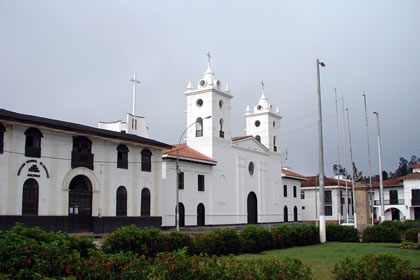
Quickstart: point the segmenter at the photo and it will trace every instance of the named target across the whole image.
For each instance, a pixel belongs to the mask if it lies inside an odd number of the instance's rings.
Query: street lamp
[[[377,128],[378,148],[379,166],[379,170],[380,190],[380,220],[381,224],[383,222],[385,218],[384,215],[384,201],[383,182],[382,168],[381,151],[381,147],[380,132],[379,119],[378,112],[372,112],[376,115],[377,121]]]
[[[175,212],[176,218],[176,230],[179,231],[179,148],[180,150],[179,146],[186,131],[191,127],[197,123],[199,121],[195,121],[188,126],[187,127],[182,133],[179,140],[178,147],[176,151],[176,196],[176,208]],[[213,116],[207,116],[207,117],[203,119],[209,119]]]
[[[319,116],[318,125],[319,147],[319,174],[320,206],[320,217],[319,215],[320,223],[320,243],[326,243],[326,235],[325,212],[324,188],[324,166],[323,143],[322,120],[321,92],[320,83],[320,75],[319,66],[324,67],[327,65],[323,62],[320,62],[318,58],[316,61],[317,71],[317,80],[318,88],[317,86],[318,100],[318,108]]]

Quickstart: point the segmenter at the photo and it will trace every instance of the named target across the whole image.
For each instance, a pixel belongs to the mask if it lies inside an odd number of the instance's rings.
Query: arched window
[[[73,138],[73,143],[72,158],[71,167],[73,168],[82,167],[86,167],[93,170],[94,168],[93,161],[94,163],[94,155],[91,153],[92,143],[87,137],[81,136],[76,136],[74,137]]]
[[[38,215],[38,207],[39,189],[37,181],[31,178],[31,179],[26,180],[23,186],[22,201],[22,215]]]
[[[261,142],[261,137],[258,135],[256,135],[255,138],[258,142]]]
[[[0,154],[2,154],[4,150],[3,148],[4,146],[4,132],[6,132],[6,130],[4,126],[0,123]]]
[[[143,188],[142,192],[141,193],[141,216],[150,216],[151,201],[150,200],[150,192],[147,188]]]
[[[40,158],[41,156],[41,137],[43,137],[42,133],[37,129],[35,128],[30,128],[26,130],[25,135],[25,156],[29,157],[33,157]]]
[[[129,151],[126,145],[120,144],[117,148],[117,168],[128,169],[128,153]]]
[[[274,152],[277,152],[276,137],[277,136],[273,136],[273,148]]]
[[[296,205],[294,208],[294,222],[297,222],[298,220],[298,210]]]
[[[119,186],[121,187],[118,187],[116,195],[116,216],[127,216],[127,192],[125,187],[123,186]]]
[[[219,122],[220,127],[219,134],[220,138],[224,138],[223,123],[224,123],[223,119],[220,119]]]
[[[151,162],[152,154],[150,150],[148,149],[143,149],[141,152],[141,170],[144,171],[151,172]]]
[[[197,207],[197,226],[204,226],[205,224],[205,208],[203,204],[201,202]]]
[[[288,222],[288,210],[287,206],[284,206],[284,222]]]
[[[196,137],[202,137],[203,135],[203,120],[202,118],[198,118],[196,121]]]

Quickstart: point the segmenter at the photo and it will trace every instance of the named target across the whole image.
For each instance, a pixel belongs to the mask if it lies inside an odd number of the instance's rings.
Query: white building
[[[420,163],[409,167],[414,171],[412,173],[402,177],[388,179],[383,182],[384,192],[384,208],[385,220],[420,220]],[[376,220],[380,215],[380,197],[379,182],[374,182],[373,184],[375,193],[374,208],[374,213]]]
[[[351,182],[347,182],[347,197],[346,194],[346,181],[325,177],[324,180],[325,217],[327,222],[339,223],[343,221],[347,218],[347,213],[349,219],[353,219],[354,211],[352,200]],[[302,221],[309,222],[316,222],[319,218],[319,209],[320,205],[319,190],[319,176],[307,177],[307,181],[302,182],[301,193],[302,198],[301,202],[302,206]],[[347,205],[346,202],[346,196],[347,198]]]
[[[161,151],[172,146],[156,141],[130,134],[100,129],[72,123],[16,113],[0,109],[0,194],[0,230],[9,228],[19,221],[29,225],[38,225],[47,230],[61,230],[73,232],[88,231],[109,232],[120,226],[134,224],[140,225],[160,226],[158,193],[161,187],[161,163]]]
[[[163,226],[175,226],[176,188],[176,159],[179,155],[180,175],[179,205],[180,209],[180,226],[261,223],[269,223],[299,220],[300,214],[297,210],[301,208],[300,203],[300,185],[288,186],[290,194],[284,196],[279,137],[280,131],[280,117],[278,109],[274,112],[263,91],[252,111],[248,107],[245,112],[246,136],[232,138],[231,123],[231,101],[233,97],[228,86],[223,91],[221,81],[217,80],[209,67],[195,89],[190,81],[185,94],[187,101],[187,115],[186,144],[176,145],[173,149],[164,151],[163,156],[162,178],[164,187],[160,196]]]

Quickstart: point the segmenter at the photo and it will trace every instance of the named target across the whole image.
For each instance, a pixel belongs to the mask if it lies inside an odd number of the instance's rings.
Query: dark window
[[[301,191],[301,199],[305,199],[305,192],[303,191]]]
[[[296,199],[297,195],[297,187],[295,186],[293,186],[293,197],[295,197]]]
[[[296,206],[294,208],[294,222],[297,222],[298,220],[298,210]]]
[[[4,132],[6,132],[6,130],[4,126],[0,123],[0,154],[2,154],[4,150]]]
[[[25,156],[30,157],[35,157],[40,158],[41,156],[41,137],[44,137],[43,136],[39,130],[35,128],[30,128],[26,130],[25,135],[26,136],[25,141]]]
[[[204,226],[205,224],[205,208],[203,204],[201,202],[197,207],[197,226]]]
[[[417,206],[420,205],[420,189],[412,189],[411,191],[412,197],[411,201],[413,206]]]
[[[325,216],[332,216],[332,206],[325,206]]]
[[[224,138],[223,123],[223,119],[220,119],[219,123],[220,125],[219,136],[220,138]]]
[[[256,135],[255,138],[258,142],[261,142],[261,137],[258,135]]]
[[[332,201],[332,194],[331,190],[326,191],[324,192],[325,194],[325,203],[331,203]]]
[[[196,137],[202,137],[203,135],[203,122],[202,118],[198,118],[196,121]]]
[[[391,190],[389,191],[390,203],[392,205],[397,205],[398,203],[398,190]]]
[[[37,181],[33,179],[30,179],[26,180],[23,186],[22,203],[22,215],[38,215],[38,196],[39,198],[38,192],[39,190]]]
[[[205,180],[204,175],[198,175],[198,191],[205,191]]]
[[[150,216],[151,202],[150,195],[150,191],[146,188],[144,188],[141,193],[141,216]]]
[[[178,189],[184,189],[184,172],[179,172],[178,179]]]
[[[252,175],[254,174],[254,166],[253,162],[250,162],[248,166],[249,174]]]
[[[148,149],[143,149],[141,153],[141,170],[144,171],[151,172],[151,162],[152,154],[150,150]]]
[[[288,210],[287,206],[284,206],[284,222],[288,222]]]
[[[73,145],[72,156],[71,167],[74,168],[81,167],[85,167],[93,170],[94,168],[93,161],[94,163],[94,156],[91,152],[91,150],[92,142],[86,137],[80,136],[77,136],[73,137]]]
[[[283,189],[284,197],[287,197],[287,185],[284,185]]]
[[[117,147],[117,168],[128,169],[128,153],[129,151],[125,144],[123,146],[122,144]]]
[[[120,186],[117,190],[116,197],[117,195],[116,204],[116,216],[127,216],[127,192],[125,187],[124,186]]]

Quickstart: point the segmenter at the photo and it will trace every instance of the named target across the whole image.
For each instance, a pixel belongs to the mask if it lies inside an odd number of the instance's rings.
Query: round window
[[[222,110],[223,106],[223,100],[219,100],[219,106]]]
[[[203,100],[202,99],[198,99],[196,102],[196,104],[199,108],[200,107],[203,105]]]
[[[200,80],[199,84],[202,88],[203,87],[206,85],[206,81],[204,80]]]
[[[252,162],[250,162],[248,166],[249,174],[252,175],[254,174],[254,163]]]
[[[260,125],[260,121],[258,120],[256,121],[254,122],[256,123],[254,123],[256,127],[259,127]]]
[[[273,122],[273,127],[275,127],[276,126],[276,122],[274,120]]]
[[[260,106],[259,104],[257,107],[258,110],[261,110],[262,108],[261,104]]]

